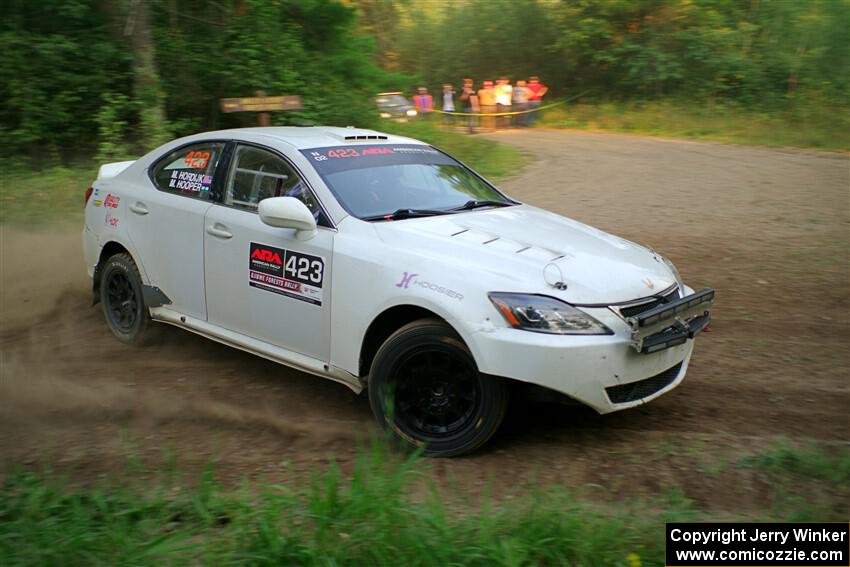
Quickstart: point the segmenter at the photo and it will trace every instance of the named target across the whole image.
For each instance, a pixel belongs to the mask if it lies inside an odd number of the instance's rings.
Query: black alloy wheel
[[[478,374],[468,358],[459,356],[448,348],[436,347],[412,351],[400,360],[394,369],[395,379],[395,409],[398,414],[396,424],[406,433],[418,439],[437,440],[453,435],[468,425],[481,401],[478,380]]]
[[[139,316],[140,298],[138,298],[126,274],[119,271],[112,271],[106,281],[106,311],[110,324],[123,333],[129,333],[133,328]]]
[[[507,386],[504,380],[480,373],[469,350],[454,330],[444,322],[436,319],[423,319],[405,325],[390,336],[380,348],[373,361],[368,381],[370,403],[378,423],[393,433],[398,441],[410,448],[420,448],[425,455],[449,457],[470,453],[485,443],[495,432],[503,419],[507,403]]]
[[[150,317],[144,302],[141,279],[135,263],[128,253],[119,253],[107,259],[99,269],[100,280],[99,289],[103,311],[107,324],[114,335],[123,342],[138,345],[146,341],[152,335],[148,329]]]

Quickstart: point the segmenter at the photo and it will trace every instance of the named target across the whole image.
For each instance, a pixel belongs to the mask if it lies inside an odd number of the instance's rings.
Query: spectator
[[[467,122],[468,130],[470,134],[474,133],[477,117],[472,114],[479,112],[477,95],[474,89],[474,85],[472,79],[463,79],[463,88],[460,95],[460,101],[462,105],[463,111],[469,114]]]
[[[512,98],[512,88],[507,77],[501,77],[497,82],[495,95],[497,108],[497,113],[511,112]],[[498,116],[497,126],[502,127],[506,127],[510,126],[511,118],[510,116]]]
[[[442,103],[442,108],[443,112],[455,112],[455,92],[451,84],[443,84]],[[453,123],[453,116],[448,114],[444,115],[445,122],[449,124]]]
[[[433,101],[432,96],[428,92],[426,87],[418,87],[418,94],[413,97],[414,104],[418,113],[424,115],[433,111]]]
[[[528,83],[527,88],[529,90],[528,103],[529,109],[537,109],[541,107],[543,97],[548,91],[548,87],[541,83],[540,82],[538,76],[531,76]],[[530,112],[527,124],[530,126],[534,124],[538,118],[539,112]]]
[[[486,129],[495,129],[495,117],[486,115],[495,113],[497,109],[496,102],[496,92],[492,81],[483,81],[483,87],[478,92],[478,99],[482,116],[481,119],[481,126]]]
[[[513,110],[515,112],[522,112],[528,109],[528,97],[530,93],[524,80],[518,80],[512,92]],[[528,126],[528,122],[529,114],[519,114],[515,116],[515,124],[520,127],[524,127]]]

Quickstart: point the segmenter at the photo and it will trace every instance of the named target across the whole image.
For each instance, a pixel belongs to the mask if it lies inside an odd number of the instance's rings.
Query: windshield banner
[[[325,175],[347,170],[407,164],[457,165],[456,161],[432,147],[418,144],[351,145],[307,149],[301,151],[313,164],[320,174]]]

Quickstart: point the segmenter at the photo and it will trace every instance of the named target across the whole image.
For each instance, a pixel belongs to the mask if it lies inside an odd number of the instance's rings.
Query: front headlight
[[[541,295],[512,293],[490,292],[488,297],[502,315],[506,322],[514,328],[543,333],[566,335],[609,335],[613,333],[609,328],[592,317],[570,305],[557,299]]]
[[[413,117],[417,115],[417,111],[412,109],[406,111],[406,115],[410,117]]]

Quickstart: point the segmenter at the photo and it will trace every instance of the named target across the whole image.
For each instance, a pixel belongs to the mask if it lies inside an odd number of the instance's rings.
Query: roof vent
[[[384,135],[350,135],[343,138],[348,141],[359,140],[386,140],[388,136]]]

